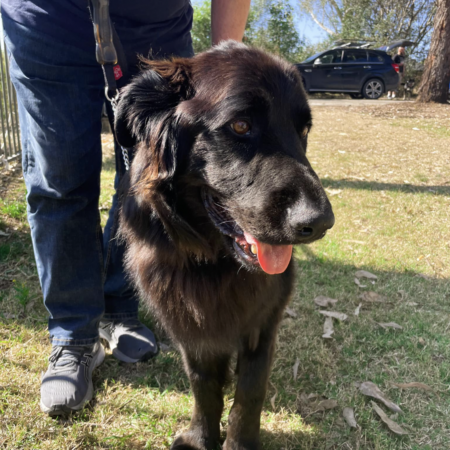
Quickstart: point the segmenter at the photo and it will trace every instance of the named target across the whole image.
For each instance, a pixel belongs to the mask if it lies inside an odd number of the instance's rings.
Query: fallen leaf
[[[415,127],[413,128],[412,129],[412,130],[419,131],[420,129]]]
[[[336,189],[326,188],[325,190],[330,196],[334,196],[340,194],[342,191],[342,189]]]
[[[297,318],[297,313],[295,311],[288,307],[286,307],[285,312],[290,316],[295,318],[296,316]]]
[[[371,291],[366,291],[359,295],[359,298],[363,300],[363,301],[375,303],[382,303],[386,302],[386,297],[383,296],[375,292]]]
[[[275,400],[277,396],[277,391],[273,396],[272,398],[271,396],[270,402],[273,410],[275,411],[276,407],[275,409]]]
[[[421,337],[419,337],[418,341],[421,345],[425,345],[425,340]]]
[[[337,299],[333,299],[328,297],[323,296],[319,296],[314,299],[315,304],[322,307],[326,307],[335,305],[338,301]]]
[[[300,363],[299,359],[297,358],[295,363],[293,367],[293,377],[295,381],[297,379],[299,363]]]
[[[369,381],[366,381],[360,385],[359,389],[364,395],[372,397],[379,400],[387,406],[387,407],[394,412],[402,413],[403,412],[400,407],[387,398],[383,392],[379,389],[377,385]]]
[[[353,428],[357,428],[357,424],[356,420],[354,416],[354,412],[353,408],[349,407],[345,407],[343,410],[343,416],[348,425]]]
[[[401,389],[416,388],[421,389],[427,391],[433,391],[433,389],[427,385],[419,382],[411,382],[409,383],[391,383],[395,386]]]
[[[366,285],[361,284],[361,283],[358,278],[355,278],[354,281],[357,286],[361,288],[365,288],[368,286]]]
[[[403,329],[402,326],[401,326],[394,322],[390,322],[388,323],[378,323],[378,325],[379,325],[385,329],[391,328],[398,329]]]
[[[334,332],[333,325],[333,321],[332,317],[326,317],[323,329],[324,335],[323,333],[322,338],[330,339],[332,335]]]
[[[407,306],[411,306],[415,307],[413,306],[418,306],[419,304],[415,302],[406,302],[405,305]]]
[[[355,310],[354,314],[355,316],[359,316],[361,305],[362,307],[362,303],[361,302]]]
[[[364,245],[365,243],[365,241],[356,240],[350,239],[344,239],[343,242],[350,243],[354,243]]]
[[[349,317],[344,313],[343,313],[332,311],[328,311],[320,310],[319,313],[323,315],[328,317],[332,317],[343,321],[347,319]]]
[[[326,400],[321,400],[311,405],[311,408],[314,412],[310,414],[336,408],[338,405],[337,401],[333,399],[328,399]]]
[[[429,281],[433,280],[433,278],[427,275],[419,273],[419,274],[416,275],[416,276],[424,279]]]
[[[375,411],[381,419],[388,427],[390,430],[399,435],[407,435],[408,433],[395,422],[388,417],[384,412],[375,402],[371,401],[372,406]]]
[[[6,237],[10,235],[10,234],[4,232],[0,230],[0,236],[2,236]]]
[[[356,272],[355,275],[357,278],[366,278],[372,280],[377,280],[378,278],[377,276],[367,271],[363,270],[360,270]]]
[[[17,315],[9,313],[5,313],[4,315],[3,313],[3,317],[6,319],[13,319],[17,318]]]

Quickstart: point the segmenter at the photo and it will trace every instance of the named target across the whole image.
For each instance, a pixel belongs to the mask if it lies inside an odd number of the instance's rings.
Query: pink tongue
[[[291,259],[293,245],[271,245],[260,242],[250,235],[244,232],[245,240],[251,245],[253,244],[257,246],[257,253],[259,264],[264,271],[269,274],[276,274],[283,273],[287,268]]]

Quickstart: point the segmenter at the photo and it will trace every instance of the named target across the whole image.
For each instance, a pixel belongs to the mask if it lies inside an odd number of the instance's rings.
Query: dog
[[[146,69],[123,90],[116,111],[115,129],[118,141],[123,147],[136,147],[134,159],[121,191],[120,234],[127,244],[126,267],[135,286],[180,350],[195,400],[190,428],[174,439],[171,450],[212,450],[220,447],[220,420],[223,409],[223,388],[228,379],[230,358],[237,353],[237,385],[223,450],[260,450],[260,419],[275,347],[277,329],[293,288],[295,269],[292,253],[293,245],[310,243],[323,237],[335,222],[332,208],[318,177],[306,158],[307,136],[312,124],[312,117],[301,79],[294,66],[262,51],[233,41],[228,41],[190,59],[175,58],[169,61],[145,61]]]
[[[403,85],[403,89],[404,93],[403,100],[410,99],[411,99],[412,92],[414,87],[415,87],[415,81],[412,79],[408,79]]]

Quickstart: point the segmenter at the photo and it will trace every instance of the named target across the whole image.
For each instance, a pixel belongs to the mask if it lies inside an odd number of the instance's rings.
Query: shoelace
[[[49,360],[53,367],[53,372],[56,373],[70,371],[75,371],[79,365],[80,361],[83,356],[88,356],[89,354],[86,347],[80,346],[55,346],[52,350]]]

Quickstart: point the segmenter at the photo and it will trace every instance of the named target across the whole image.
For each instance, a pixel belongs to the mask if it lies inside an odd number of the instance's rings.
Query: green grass
[[[262,443],[265,450],[448,450],[450,446],[450,194],[448,139],[421,126],[419,131],[398,134],[395,150],[392,144],[392,121],[398,122],[405,130],[418,120],[435,115],[438,122],[443,119],[440,110],[398,104],[391,110],[381,107],[349,109],[317,108],[314,112],[315,124],[309,142],[309,157],[330,194],[336,217],[336,225],[324,239],[310,246],[297,248],[295,254],[298,267],[297,287],[290,306],[297,317],[285,316],[280,327],[278,347],[262,417]],[[42,304],[29,234],[23,214],[15,215],[3,212],[1,229],[11,234],[0,239],[0,447],[11,449],[166,449],[178,433],[188,427],[193,400],[179,354],[171,348],[148,363],[124,366],[109,355],[94,375],[95,397],[88,408],[67,420],[52,420],[39,412],[39,381],[50,351],[46,328],[46,311]],[[356,384],[365,381],[375,382],[405,412],[394,419],[410,433],[400,438],[390,432],[372,410],[369,399],[360,393]],[[321,338],[324,319],[312,300],[319,294],[339,300],[333,309],[348,314],[346,322],[335,322],[333,340]],[[103,225],[106,220],[114,178],[111,138],[103,135],[106,152],[100,204]],[[308,415],[301,399],[310,393],[337,400],[337,409]],[[376,282],[360,289],[354,282],[355,272],[362,268],[379,276]],[[17,183],[0,205],[22,204],[23,188]],[[347,406],[354,407],[358,428],[352,431],[342,419],[342,409]],[[367,289],[386,296],[386,303],[366,303],[358,297]],[[225,437],[227,415],[234,396],[232,385],[227,388],[222,423]],[[433,391],[397,388],[393,383],[415,382],[426,383]],[[402,326],[402,330],[384,329],[377,323],[393,321]],[[155,328],[151,315],[142,308],[142,320]],[[299,359],[297,379],[293,378],[293,366]],[[168,343],[164,333],[158,329],[159,340]],[[361,302],[360,315],[355,317],[354,311]]]

